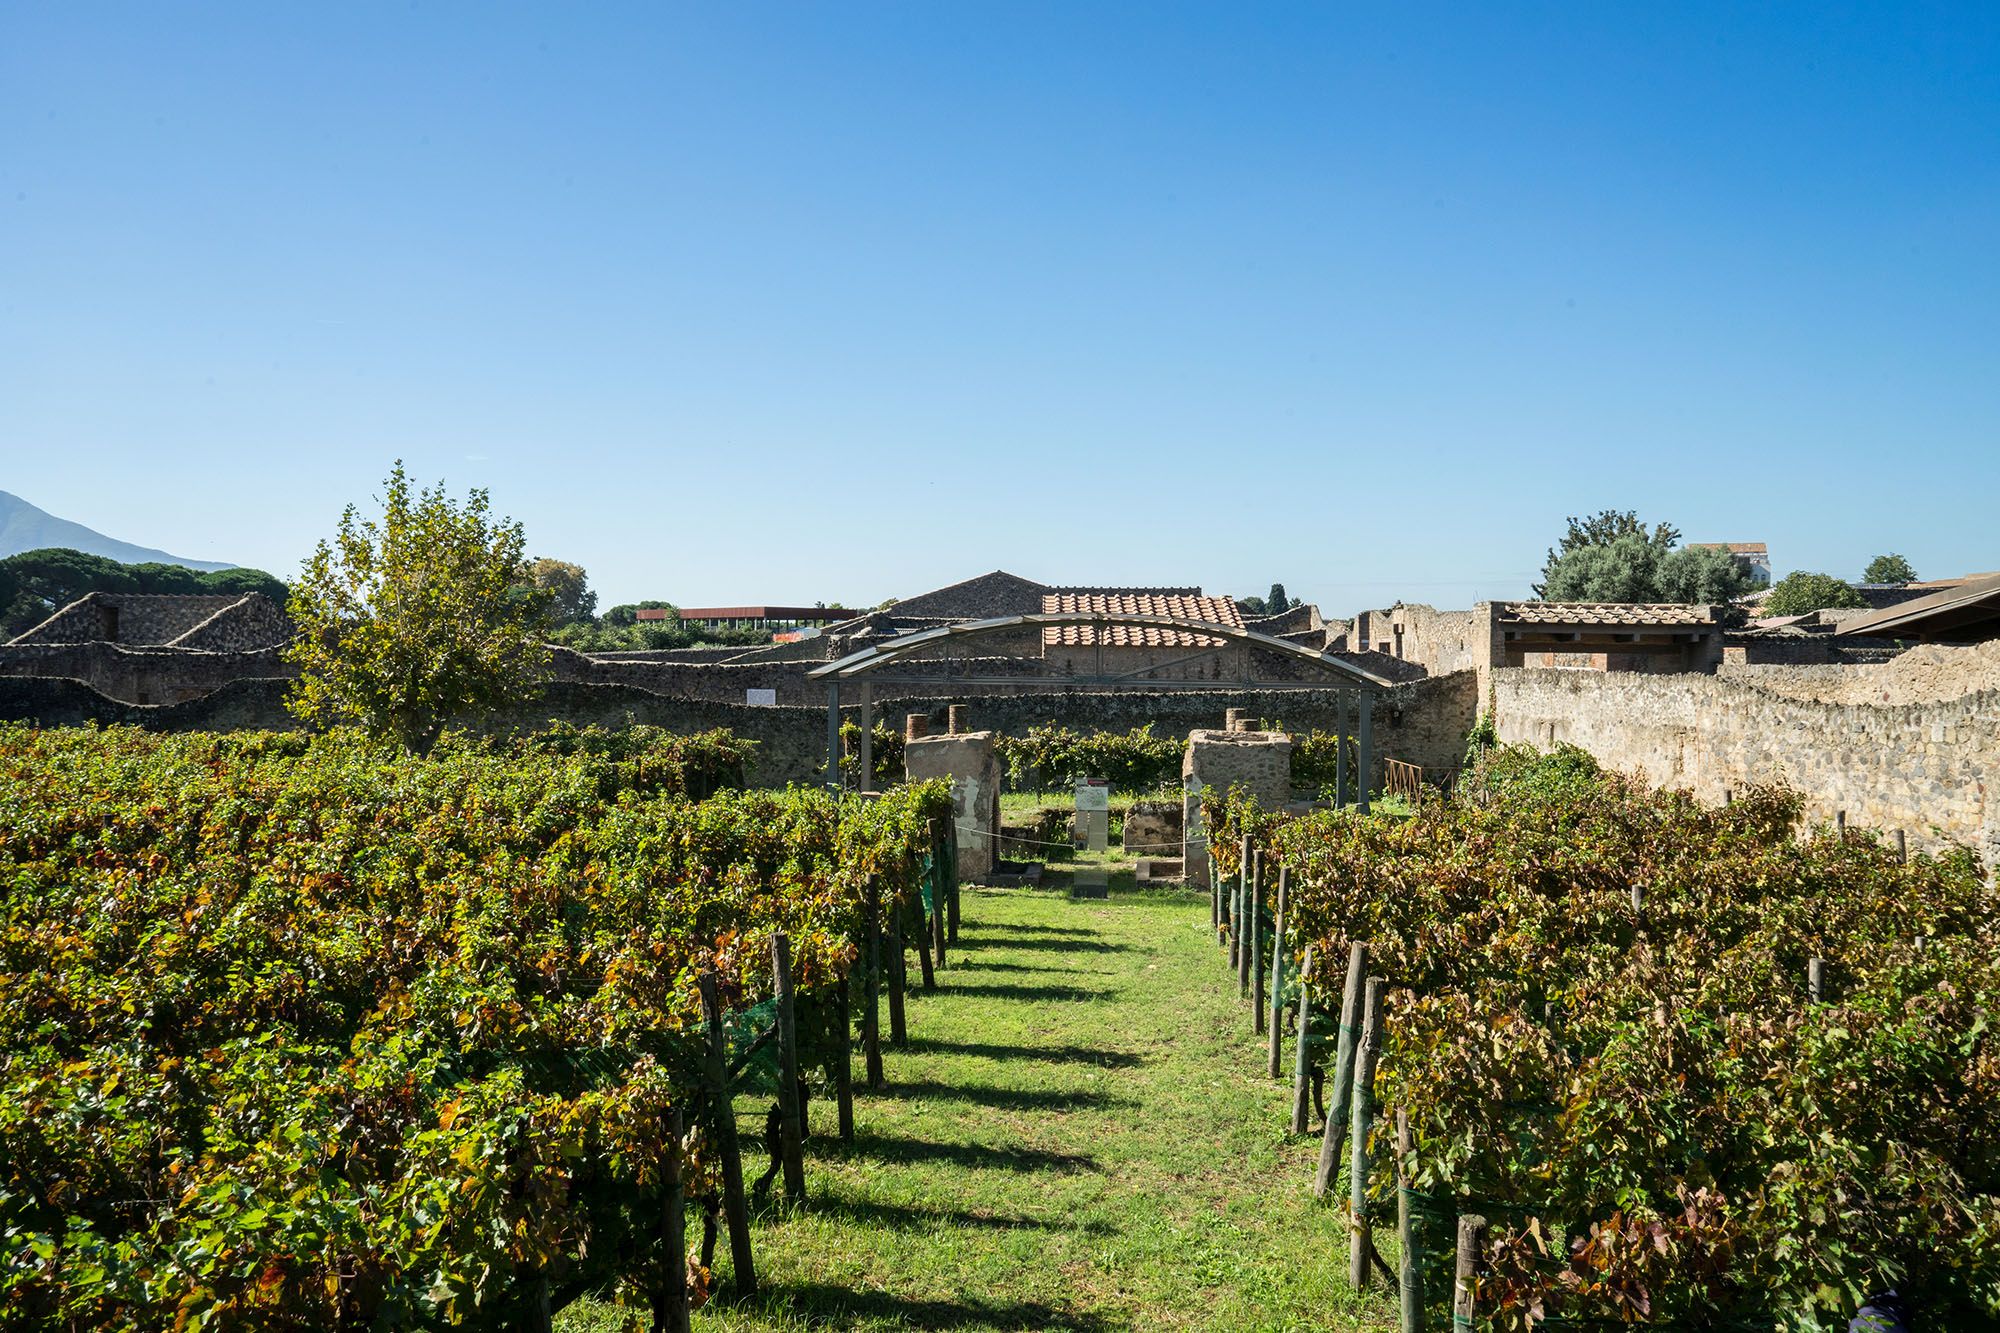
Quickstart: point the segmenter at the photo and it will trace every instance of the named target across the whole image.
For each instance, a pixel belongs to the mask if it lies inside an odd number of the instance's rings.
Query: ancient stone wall
[[[243,652],[209,652],[176,647],[137,647],[98,641],[94,642],[14,644],[0,646],[0,677],[68,678],[81,681],[110,699],[130,704],[158,705],[185,702],[238,680],[292,676],[296,671],[283,661],[275,647]]]
[[[1612,675],[1548,669],[1496,669],[1492,674],[1496,726],[1501,740],[1547,746],[1565,742],[1584,747],[1609,768],[1642,776],[1655,785],[1687,788],[1710,803],[1751,784],[1783,782],[1805,794],[1811,817],[1824,821],[1845,810],[1851,825],[1904,830],[1914,848],[1963,842],[1977,850],[1990,868],[2000,859],[2000,683],[1942,698],[1942,691],[1978,677],[1960,664],[1939,669],[1940,678],[1923,688],[1919,674],[1884,667],[1744,667],[1717,675]]]
[[[1225,792],[1240,785],[1250,797],[1266,808],[1283,808],[1291,797],[1290,766],[1292,737],[1284,732],[1196,730],[1190,733],[1183,763],[1183,863],[1187,884],[1207,885],[1210,864],[1206,827],[1201,815],[1201,794],[1209,789]]]

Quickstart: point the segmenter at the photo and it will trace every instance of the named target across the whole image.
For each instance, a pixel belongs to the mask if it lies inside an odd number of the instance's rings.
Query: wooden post
[[[1362,814],[1370,813],[1372,805],[1373,752],[1372,727],[1373,694],[1362,692],[1358,698],[1357,751],[1356,758],[1357,805]]]
[[[1337,1040],[1333,1083],[1327,1101],[1327,1112],[1315,1185],[1315,1195],[1323,1199],[1328,1194],[1334,1178],[1352,1093],[1356,1032],[1361,1019],[1366,963],[1366,945],[1358,941],[1351,944]]]
[[[735,1116],[728,1082],[726,1040],[714,973],[702,972],[698,981],[708,1032],[706,1079],[723,1179],[723,1209],[728,1232],[737,1293],[747,1296],[756,1292],[756,1281]]]
[[[534,1279],[529,1285],[528,1307],[525,1313],[525,1320],[521,1326],[522,1333],[552,1333],[552,1307],[550,1282],[545,1274]]]
[[[1725,806],[1733,804],[1733,789],[1726,788],[1724,792],[1724,802]]]
[[[1366,1287],[1369,1272],[1372,1236],[1367,1197],[1369,1166],[1368,1144],[1373,1125],[1374,1106],[1372,1084],[1382,1040],[1387,981],[1373,976],[1366,981],[1364,1026],[1354,1076],[1350,1122],[1350,1196],[1351,1214],[1350,1285],[1358,1291]]]
[[[886,1086],[881,1050],[880,1029],[881,953],[880,898],[879,887],[871,883],[864,898],[867,941],[863,1020],[863,1040],[866,1084],[870,1089],[879,1090]]]
[[[1822,1003],[1825,997],[1825,958],[1813,957],[1808,960],[1808,988],[1810,1001],[1814,1004]]]
[[[665,1205],[663,1245],[668,1255],[664,1283],[655,1291],[652,1306],[652,1325],[656,1333],[689,1333],[689,1313],[686,1283],[686,1251],[684,1190],[681,1158],[684,1130],[681,1107],[669,1107],[667,1131],[670,1143],[665,1159]]]
[[[1266,1026],[1265,1003],[1266,978],[1263,968],[1263,937],[1262,920],[1265,899],[1264,886],[1264,858],[1261,849],[1257,855],[1256,873],[1253,879],[1253,893],[1250,916],[1250,947],[1247,957],[1253,1015],[1253,1032],[1262,1036]]]
[[[920,980],[923,991],[932,991],[936,989],[936,981],[930,949],[931,935],[927,916],[921,916],[921,923],[915,939],[915,944],[920,966]],[[919,890],[918,905],[921,913],[922,896]]]
[[[1905,829],[1897,828],[1895,832],[1896,858],[1899,864],[1907,863],[1907,842]]]
[[[948,910],[946,935],[949,943],[956,946],[959,938],[960,912],[960,885],[957,867],[957,832],[955,819],[947,818],[946,856],[949,869],[947,904]]]
[[[779,1055],[778,1097],[783,1181],[786,1198],[793,1203],[803,1203],[805,1198],[802,1143],[804,1135],[799,1098],[799,1069],[795,1010],[789,942],[786,932],[778,931],[772,937],[774,988]]]
[[[947,950],[948,934],[943,891],[935,886],[933,890],[935,897],[929,917],[933,947],[936,955],[936,965],[941,971],[947,967]]]
[[[1635,915],[1643,914],[1644,909],[1645,891],[1642,885],[1635,883],[1629,886],[1629,894],[1632,909]]]
[[[1270,970],[1267,1075],[1274,1079],[1282,1076],[1282,994],[1284,974],[1285,930],[1289,881],[1287,868],[1280,865],[1272,943],[1272,961]]]
[[[844,977],[839,981],[837,1001],[840,1017],[839,1050],[835,1073],[835,1087],[838,1121],[838,1136],[842,1141],[851,1143],[855,1137],[855,1128],[851,1071],[853,1024],[849,977]]]
[[[1336,695],[1335,718],[1335,783],[1334,808],[1341,811],[1348,802],[1349,768],[1347,740],[1351,690],[1339,690]]]
[[[873,766],[874,762],[872,733],[874,722],[872,702],[872,682],[864,679],[860,686],[860,713],[858,721],[859,741],[857,790],[864,793],[873,792],[876,788]]]
[[[1470,1325],[1476,1314],[1476,1297],[1474,1288],[1487,1220],[1480,1215],[1461,1215],[1457,1220],[1457,1241],[1453,1305],[1454,1327]]]
[[[1410,1163],[1413,1152],[1413,1140],[1406,1108],[1398,1106],[1395,1113],[1396,1139],[1396,1172],[1398,1187],[1397,1223],[1400,1256],[1398,1280],[1399,1298],[1399,1333],[1422,1333],[1424,1310],[1420,1263],[1409,1195],[1412,1174]]]
[[[1314,948],[1308,945],[1303,957],[1295,1043],[1294,1080],[1291,1132],[1302,1135],[1307,1132],[1310,1106],[1310,1075],[1311,1063],[1309,1034],[1310,1012],[1310,991],[1313,976]]]
[[[887,932],[890,1035],[891,1043],[899,1049],[906,1048],[908,1040],[905,1012],[906,969],[907,959],[902,930],[902,909],[899,903],[891,901],[887,909],[888,928]]]

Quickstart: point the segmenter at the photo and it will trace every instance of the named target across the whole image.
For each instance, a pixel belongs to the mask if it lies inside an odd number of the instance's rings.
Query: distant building
[[[768,606],[680,608],[678,618],[682,623],[707,629],[789,630],[809,625],[835,624],[851,618],[856,613],[843,608]],[[643,623],[663,622],[674,618],[676,613],[666,607],[637,610],[636,619]]]
[[[1757,583],[1767,586],[1773,582],[1773,572],[1766,544],[1762,542],[1735,542],[1731,543],[1687,543],[1691,549],[1714,549],[1726,551]]]

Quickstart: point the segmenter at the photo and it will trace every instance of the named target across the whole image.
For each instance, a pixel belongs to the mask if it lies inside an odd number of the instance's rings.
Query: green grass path
[[[910,994],[908,1049],[886,1048],[887,1092],[857,1091],[857,1142],[837,1142],[830,1099],[814,1101],[805,1210],[767,1209],[754,1231],[761,1290],[750,1302],[720,1300],[695,1316],[698,1329],[1321,1329],[1393,1327],[1390,1296],[1355,1297],[1346,1290],[1346,1231],[1339,1209],[1315,1207],[1309,1189],[1318,1142],[1288,1136],[1289,1085],[1265,1078],[1263,1049],[1208,929],[1207,901],[1189,893],[1117,892],[1109,901],[1072,901],[1059,890],[966,890],[960,943],[935,992]],[[583,1303],[558,1321],[574,1333],[615,1326],[618,1311]],[[741,1106],[747,1153],[762,1107]]]

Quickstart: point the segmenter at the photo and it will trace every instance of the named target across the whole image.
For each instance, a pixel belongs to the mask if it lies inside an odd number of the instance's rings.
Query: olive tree
[[[1795,616],[1823,609],[1866,607],[1869,603],[1846,582],[1827,574],[1797,570],[1778,581],[1763,602],[1762,611],[1766,616]]]
[[[450,724],[478,711],[502,708],[532,699],[546,673],[549,654],[539,632],[546,621],[542,598],[528,581],[521,524],[490,517],[488,492],[475,488],[458,504],[440,486],[415,492],[399,460],[386,481],[380,519],[365,518],[348,505],[333,541],[320,541],[291,590],[288,608],[300,632],[285,654],[301,673],[287,702],[294,715],[312,724],[355,723],[416,753],[426,753]]]

